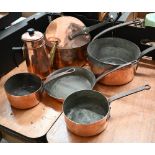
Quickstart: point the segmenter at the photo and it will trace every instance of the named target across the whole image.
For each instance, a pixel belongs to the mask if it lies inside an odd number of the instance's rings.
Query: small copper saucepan
[[[16,74],[11,77],[5,82],[4,87],[6,94],[11,105],[16,108],[21,109],[26,109],[31,108],[37,105],[41,99],[42,87],[42,80],[37,76],[31,73],[18,73],[20,74]]]
[[[147,90],[150,89],[150,85],[145,85],[131,90],[121,93],[111,97],[108,99],[103,95],[99,92],[92,90],[83,90],[76,92],[75,92],[66,98],[63,105],[63,110],[66,124],[68,129],[75,134],[81,136],[92,136],[96,135],[100,133],[106,128],[108,121],[110,117],[110,103],[118,99],[143,90]]]

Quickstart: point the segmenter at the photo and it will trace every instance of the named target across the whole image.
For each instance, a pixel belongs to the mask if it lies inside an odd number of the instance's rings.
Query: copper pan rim
[[[17,97],[16,98],[20,97],[24,97],[25,96],[26,97],[27,95],[27,97],[32,94],[36,94],[40,92],[41,89],[42,91],[43,85],[42,80],[36,75],[32,73],[28,73],[26,72],[24,73],[19,73],[15,74],[8,79],[7,80],[4,85],[5,91],[6,93],[13,97]],[[25,74],[34,76],[39,79],[37,80],[40,80],[40,87],[38,88],[34,91],[30,93],[23,95],[19,96],[21,95],[14,95],[7,91],[6,86],[7,83],[9,79],[10,79],[14,76],[17,76],[21,74]]]

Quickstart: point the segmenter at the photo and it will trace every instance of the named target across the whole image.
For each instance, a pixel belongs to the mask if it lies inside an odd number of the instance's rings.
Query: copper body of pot
[[[40,78],[33,74],[29,73],[21,73],[14,75],[7,80],[4,86],[7,97],[11,105],[16,108],[21,109],[26,109],[31,108],[39,104],[39,103],[41,99],[42,86],[42,82]]]
[[[39,91],[34,93],[27,95],[29,96],[17,96],[11,95],[7,93],[7,97],[10,103],[14,108],[21,109],[28,109],[33,107],[39,104],[39,102],[41,98],[41,94]]]
[[[121,69],[115,72],[108,75],[101,80],[100,79],[100,83],[107,85],[121,85],[126,84],[132,81],[134,77],[135,71],[135,67],[128,67],[124,69]]]
[[[68,66],[83,66],[86,62],[86,51],[87,46],[90,41],[90,35],[82,35],[75,38],[71,40],[69,38],[70,34],[82,29],[85,25],[78,19],[74,17],[67,16],[64,16],[57,18],[51,22],[47,28],[45,33],[46,43],[48,50],[49,53],[51,53],[51,49],[53,48],[55,40],[57,40],[58,43],[55,50],[54,57],[53,68],[56,69],[62,68]]]
[[[87,61],[86,60],[86,55],[87,45],[89,44],[85,44],[85,45],[79,48],[67,49],[62,49],[57,47],[55,50],[56,50],[55,53],[54,57],[53,64],[52,68],[57,69],[58,69],[68,66],[81,66],[85,65]],[[52,48],[47,45],[48,52],[50,53],[51,49]]]
[[[107,125],[108,125],[108,121],[107,116],[100,120],[94,123],[90,124],[79,124],[74,122],[69,119],[67,118],[69,117],[63,116],[65,117],[65,121],[67,125],[67,128],[72,132],[77,135],[84,136],[93,136],[97,135],[106,129]]]
[[[52,70],[51,63],[51,59],[46,48],[44,37],[42,33],[31,28],[32,29],[28,29],[27,32],[22,35],[22,39],[24,43],[24,48],[23,48],[27,66],[29,72],[33,73],[40,77],[42,79],[46,78],[51,72]]]
[[[92,90],[83,90],[72,93],[70,96],[68,96],[64,102],[63,107],[64,116],[67,127],[70,131],[77,135],[82,136],[93,136],[98,134],[105,130],[108,124],[109,117],[110,115],[110,111],[109,104],[105,98],[102,94],[96,91]],[[86,123],[77,122],[71,118],[69,116],[71,112],[73,117],[77,117],[76,114],[78,110],[82,110],[85,109],[95,111],[101,113],[101,118],[96,120],[92,122],[91,118],[92,116],[93,115],[95,116],[95,112],[94,114],[91,115],[87,114],[87,111],[84,112],[80,111],[79,116],[80,121],[82,120],[90,117],[89,123],[84,122]],[[85,115],[89,115],[87,117],[83,116]],[[73,110],[75,106],[75,108],[77,109]],[[106,110],[105,111],[105,112],[102,111]],[[105,103],[106,101],[106,105]]]
[[[137,20],[133,21],[119,24],[115,26],[109,28],[101,32],[94,37],[91,43],[90,42],[87,48],[88,58],[91,68],[93,72],[96,76],[102,72],[106,70],[107,66],[111,66],[114,67],[118,65],[124,64],[132,61],[137,60],[137,63],[138,63],[141,58],[145,55],[154,50],[155,50],[155,46],[145,49],[147,50],[141,51],[140,49],[136,44],[128,40],[120,38],[113,37],[101,38],[97,38],[100,36],[110,31],[124,26],[133,24],[138,23],[136,24],[141,24],[141,21]],[[128,67],[121,69],[110,74],[99,81],[102,83],[108,85],[122,85],[127,83],[133,80],[134,76],[135,73],[138,65],[136,64],[135,65],[131,65]]]
[[[114,73],[111,73],[100,80],[99,82],[106,85],[121,85],[126,84],[132,81],[133,79],[138,65],[136,64],[132,65],[131,65],[118,70],[113,72]],[[101,73],[106,71],[107,70],[106,67],[100,66],[97,65],[90,62],[89,63],[89,64],[93,73],[96,75],[100,75]]]

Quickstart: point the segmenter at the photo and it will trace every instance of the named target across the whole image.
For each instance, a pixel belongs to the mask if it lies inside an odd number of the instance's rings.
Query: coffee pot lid
[[[35,41],[39,40],[43,38],[43,33],[39,32],[40,31],[36,31],[32,28],[30,28],[27,30],[28,31],[24,33],[21,38],[23,41]]]

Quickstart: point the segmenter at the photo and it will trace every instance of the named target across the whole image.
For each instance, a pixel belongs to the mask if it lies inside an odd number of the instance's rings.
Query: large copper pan
[[[86,27],[84,23],[78,19],[74,17],[68,16],[61,16],[52,21],[47,28],[45,34],[45,36],[47,47],[53,59],[53,69],[57,69],[69,66],[83,66],[86,62],[86,54],[87,46],[91,39],[89,32],[94,30],[107,24],[110,22],[113,22],[110,17],[102,23],[99,23],[89,27]],[[105,17],[108,14],[104,14]]]
[[[101,80],[100,82],[107,85],[122,85],[127,83],[133,80],[137,67],[137,65],[140,59],[145,55],[154,50],[155,50],[155,46],[149,48],[141,52],[140,48],[134,43],[125,39],[121,38],[112,37],[104,38],[97,38],[107,32],[108,32],[117,28],[135,23],[137,24],[141,24],[141,21],[138,20],[132,21],[117,25],[109,28],[103,31],[94,37],[91,43],[90,42],[87,48],[87,51],[89,63],[94,74],[97,76],[101,73],[106,70],[108,64],[112,67],[119,65],[121,65],[132,61],[137,60],[137,64],[130,66],[128,66],[122,69],[116,71],[110,74]]]
[[[50,23],[46,30],[45,35],[47,46],[49,53],[55,44],[55,43],[57,39],[57,45],[55,50],[53,54],[54,59],[53,64],[53,68],[56,69],[62,68],[66,66],[83,66],[86,62],[86,51],[87,45],[90,41],[90,35],[82,35],[72,40],[69,39],[69,34],[80,29],[85,26],[83,22],[82,22],[78,19],[74,17],[66,16],[64,16],[57,18]]]

